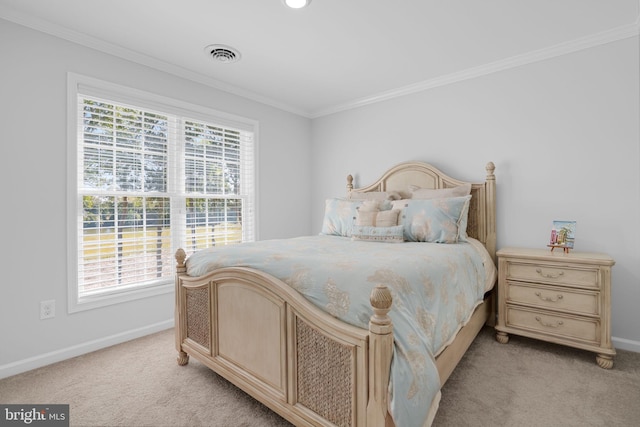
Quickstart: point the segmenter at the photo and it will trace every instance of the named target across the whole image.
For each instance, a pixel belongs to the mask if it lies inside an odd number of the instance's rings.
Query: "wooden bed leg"
[[[186,352],[182,351],[179,351],[178,354],[177,361],[178,365],[183,366],[189,363],[189,356]]]
[[[371,318],[369,324],[369,393],[367,409],[367,419],[366,426],[371,427],[384,427],[388,421],[388,388],[393,345],[392,323],[388,314],[392,304],[392,297],[388,288],[383,285],[377,285],[373,290],[370,296],[370,302],[373,308],[374,314]]]

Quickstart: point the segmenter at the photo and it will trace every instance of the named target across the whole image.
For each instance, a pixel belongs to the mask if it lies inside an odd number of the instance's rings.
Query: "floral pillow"
[[[451,243],[456,243],[460,241],[466,241],[466,229],[468,217],[469,204],[471,197],[470,196],[420,200],[422,199],[411,199],[394,201],[394,208],[403,208],[399,221],[404,227],[404,236],[407,241],[420,242]]]
[[[325,203],[325,210],[321,234],[328,235],[335,235],[339,236],[350,237],[357,215],[357,210],[362,204],[364,200],[350,200],[334,198],[332,199],[327,199]]]

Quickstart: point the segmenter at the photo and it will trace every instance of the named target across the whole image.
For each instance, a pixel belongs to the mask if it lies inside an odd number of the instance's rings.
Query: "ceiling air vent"
[[[217,44],[207,46],[204,50],[206,54],[212,58],[215,62],[230,63],[237,62],[241,57],[240,53],[232,47],[228,46]]]

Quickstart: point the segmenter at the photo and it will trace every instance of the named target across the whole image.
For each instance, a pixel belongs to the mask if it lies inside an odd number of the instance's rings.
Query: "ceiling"
[[[640,1],[630,0],[313,0],[307,8],[296,10],[286,8],[279,0],[0,0],[0,17],[57,36],[308,117],[316,117],[364,104],[581,49],[638,34]],[[219,43],[233,47],[241,53],[241,60],[234,63],[215,62],[203,51],[206,46]]]

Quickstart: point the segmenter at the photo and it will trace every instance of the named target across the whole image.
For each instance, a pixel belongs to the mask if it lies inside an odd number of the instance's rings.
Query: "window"
[[[195,106],[79,76],[70,74],[69,124],[70,128],[69,157],[70,163],[69,206],[70,312],[172,291],[175,268],[174,252],[179,246],[189,254],[198,249],[254,240],[255,167],[254,163],[255,123]]]

